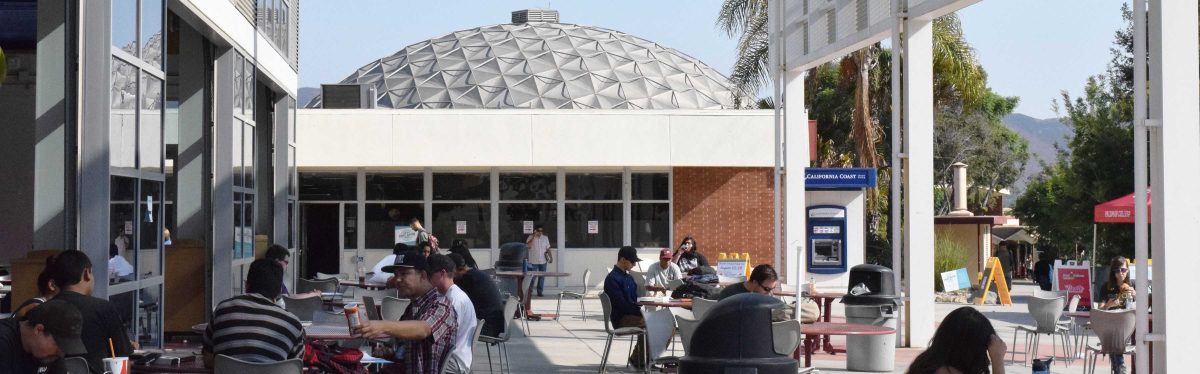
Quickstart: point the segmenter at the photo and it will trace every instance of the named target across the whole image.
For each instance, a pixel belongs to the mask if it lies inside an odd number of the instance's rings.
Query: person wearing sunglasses
[[[1103,302],[1100,308],[1105,310],[1126,308],[1125,299],[1131,298],[1136,294],[1129,277],[1128,259],[1118,256],[1112,260],[1109,271],[1109,275],[1107,280],[1102,289],[1102,298]]]
[[[756,293],[765,295],[769,295],[779,284],[778,275],[775,269],[769,264],[760,264],[753,269],[749,278],[743,283],[734,284],[724,288],[719,295],[718,300],[724,299],[731,296],[743,293]]]

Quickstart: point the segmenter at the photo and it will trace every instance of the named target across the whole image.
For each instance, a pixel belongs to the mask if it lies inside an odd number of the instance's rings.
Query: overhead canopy
[[[1134,223],[1134,193],[1129,194],[1113,200],[1099,204],[1094,207],[1094,222],[1099,223]],[[1150,223],[1150,215],[1152,203],[1150,192],[1147,190],[1147,222]]]

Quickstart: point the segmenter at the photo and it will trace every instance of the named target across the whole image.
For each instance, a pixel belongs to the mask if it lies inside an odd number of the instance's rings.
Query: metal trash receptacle
[[[853,371],[882,372],[890,372],[894,370],[895,354],[895,333],[883,335],[851,335],[846,337],[846,351],[847,369]],[[850,323],[865,324],[889,327],[895,329],[897,325],[895,315],[897,308],[894,303],[876,305],[845,305],[846,322]]]

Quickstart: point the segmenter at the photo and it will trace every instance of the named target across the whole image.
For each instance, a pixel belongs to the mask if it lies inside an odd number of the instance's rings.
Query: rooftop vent
[[[511,12],[511,19],[513,24],[520,24],[534,22],[540,22],[559,23],[559,13],[557,10],[547,9],[524,9]]]
[[[375,107],[375,90],[373,85],[367,84],[322,84],[322,108],[331,109],[371,109]]]

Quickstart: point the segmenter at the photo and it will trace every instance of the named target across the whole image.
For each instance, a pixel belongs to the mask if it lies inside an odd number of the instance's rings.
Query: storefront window
[[[424,205],[420,203],[366,203],[365,242],[364,248],[369,249],[391,249],[394,245],[397,226],[407,227],[412,218],[424,219]]]
[[[649,247],[653,248],[662,247],[670,247],[670,203],[634,203],[631,207],[631,215],[632,245],[636,247]]]
[[[631,173],[631,191],[633,200],[669,200],[669,177],[667,173]]]
[[[622,220],[623,211],[621,203],[567,203],[565,207],[565,219],[566,248],[616,248],[621,246],[623,241]]]
[[[469,248],[483,248],[490,247],[491,214],[490,216],[490,203],[435,203],[433,207],[433,223],[429,230],[437,236],[441,242],[441,246],[449,248],[454,239],[465,239]]]
[[[557,200],[556,192],[557,190],[556,174],[552,173],[501,173],[499,183],[500,200]]]
[[[302,201],[349,201],[356,200],[357,176],[354,172],[344,173],[306,173],[299,173],[299,196]]]
[[[622,173],[568,173],[566,176],[566,200],[622,200]]]
[[[437,173],[433,175],[433,200],[490,200],[490,173]]]
[[[528,235],[532,233],[533,226],[540,224],[544,225],[545,231],[551,238],[551,244],[555,245],[557,238],[552,236],[557,234],[557,204],[553,203],[501,203],[499,207],[500,211],[499,239],[500,244],[512,242],[525,242]]]
[[[416,201],[423,200],[424,182],[424,175],[420,173],[388,174],[378,174],[368,173],[366,176],[366,195],[367,200],[409,200]]]

